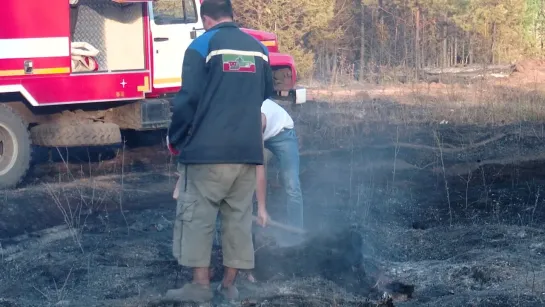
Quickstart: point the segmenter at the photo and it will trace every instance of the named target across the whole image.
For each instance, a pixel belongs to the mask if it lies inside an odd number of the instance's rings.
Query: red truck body
[[[200,1],[191,0],[3,0],[0,12],[0,188],[13,188],[22,181],[28,171],[34,146],[51,147],[72,147],[113,145],[122,143],[121,130],[154,130],[167,128],[170,122],[173,96],[183,85],[183,78],[181,69],[186,49],[194,39],[204,32],[200,16]],[[306,102],[305,88],[296,87],[296,73],[293,57],[279,52],[277,36],[271,33],[249,29],[242,29],[269,48],[269,62],[273,70],[276,96],[290,99],[295,103]]]
[[[67,0],[30,1],[4,0],[3,8],[0,12],[1,25],[0,30],[0,93],[15,92],[21,93],[30,105],[35,106],[108,102],[161,97],[161,95],[178,92],[182,80],[169,80],[179,84],[165,87],[158,86],[163,80],[157,80],[154,75],[154,44],[159,44],[153,38],[148,1],[137,1],[133,0],[115,1],[126,4],[140,5],[142,20],[141,36],[143,44],[142,48],[144,57],[142,65],[136,69],[81,72],[73,72],[71,68],[71,48],[70,7]],[[264,43],[270,51],[270,63],[273,68],[289,69],[289,82],[284,81],[280,91],[289,91],[295,88],[296,78],[295,64],[291,56],[279,53],[276,35],[267,32],[248,29],[243,30]],[[189,33],[180,33],[179,35],[189,35]]]

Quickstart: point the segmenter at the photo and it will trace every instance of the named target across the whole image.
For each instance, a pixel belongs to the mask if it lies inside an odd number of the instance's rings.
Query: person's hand
[[[179,155],[180,154],[179,150],[178,150],[169,142],[169,138],[167,134],[166,138],[167,148],[168,148],[170,153],[175,156]]]
[[[243,274],[242,275],[246,277],[247,280],[251,283],[255,283],[257,282],[251,270],[242,270],[239,272]]]
[[[173,192],[173,199],[177,200],[179,196],[180,192],[179,188],[181,183],[182,178],[181,176],[177,176],[179,177],[175,185],[175,188]]]
[[[258,208],[257,217],[257,221],[256,221],[260,226],[265,227],[268,223],[270,219],[266,209],[264,208]]]
[[[174,148],[172,144],[168,144],[168,148],[170,153],[175,156],[179,155],[180,152],[176,149]]]

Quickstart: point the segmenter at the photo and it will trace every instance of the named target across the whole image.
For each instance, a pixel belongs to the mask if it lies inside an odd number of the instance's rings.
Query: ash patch
[[[0,293],[10,293],[5,302],[17,302],[15,306],[55,305],[80,306],[126,306],[127,302],[133,306],[170,306],[161,300],[162,294],[171,288],[178,287],[190,280],[190,272],[178,266],[170,254],[172,225],[164,222],[164,216],[171,212],[156,210],[124,213],[128,225],[118,224],[109,226],[109,232],[84,233],[76,241],[70,236],[36,248],[31,248],[12,254],[4,254],[1,268]],[[276,306],[297,302],[311,306],[330,306],[334,302],[348,306],[361,306],[365,294],[369,293],[372,286],[367,281],[361,262],[362,237],[355,231],[347,231],[328,236],[316,236],[300,246],[264,249],[257,252],[258,269],[255,274],[262,280],[256,284],[240,281],[241,294],[246,300],[260,302],[261,306]],[[221,253],[215,251],[212,261],[216,267],[221,264]],[[162,224],[166,225],[161,230],[148,226]],[[265,263],[275,258],[274,269]],[[278,265],[292,263],[280,271]],[[89,224],[99,219],[90,219]],[[219,281],[220,275],[213,280]],[[369,288],[362,292],[363,287]],[[111,213],[115,216],[121,213]]]
[[[265,257],[278,256],[259,268],[265,271],[264,281],[252,285],[239,280],[243,302],[274,306],[303,305],[312,306],[365,306],[365,300],[375,298],[383,292],[398,292],[407,285],[415,285],[413,299],[389,302],[397,306],[543,306],[545,298],[545,234],[541,226],[545,220],[543,145],[540,125],[494,126],[463,126],[405,123],[398,124],[362,120],[358,107],[376,108],[380,103],[352,105],[347,112],[320,104],[308,107],[316,111],[295,118],[302,145],[301,178],[308,231],[322,238],[305,249],[300,245],[270,247]],[[0,306],[151,306],[161,304],[161,297],[169,289],[181,286],[190,279],[190,271],[180,268],[171,256],[172,221],[175,207],[170,195],[175,181],[171,157],[162,149],[128,151],[124,158],[128,166],[121,173],[119,160],[91,165],[93,178],[82,165],[70,165],[71,174],[86,173],[74,181],[67,173],[58,174],[59,166],[45,171],[34,186],[0,195]],[[82,210],[78,231],[74,232],[69,227],[35,235],[35,231],[66,223],[43,184],[54,186],[66,209],[96,198],[90,211]],[[324,249],[328,242],[343,244],[327,238],[354,223],[362,239],[360,271],[351,245]],[[283,221],[285,210],[282,182],[274,182],[278,171],[273,163],[269,169],[269,207],[273,219]],[[394,103],[389,102],[392,112],[381,111],[394,119],[403,115]],[[323,116],[321,121],[312,121],[318,115]]]

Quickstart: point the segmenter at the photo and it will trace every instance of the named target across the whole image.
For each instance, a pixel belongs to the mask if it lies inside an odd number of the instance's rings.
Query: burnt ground
[[[394,302],[395,306],[545,306],[545,189],[544,128],[541,123],[526,123],[487,125],[458,125],[426,119],[418,109],[410,109],[386,102],[368,101],[356,103],[334,104],[310,102],[292,111],[301,141],[301,177],[308,229],[317,237],[354,225],[363,237],[363,266],[374,271],[374,276],[415,285],[414,297],[407,301]],[[175,204],[171,197],[174,181],[174,165],[161,144],[149,147],[120,148],[117,158],[106,160],[71,155],[69,164],[42,159],[26,186],[17,190],[2,192],[0,197],[0,306],[161,306],[160,297],[169,289],[179,285],[190,276],[179,270],[170,253]],[[329,279],[317,269],[302,276],[284,276],[253,285],[240,281],[241,296],[260,302],[261,306],[363,306],[364,289],[349,288],[336,280]],[[283,220],[282,191],[273,164],[269,170],[269,210],[274,219]],[[284,241],[291,235],[275,233],[277,240]],[[280,263],[266,263],[273,271]]]

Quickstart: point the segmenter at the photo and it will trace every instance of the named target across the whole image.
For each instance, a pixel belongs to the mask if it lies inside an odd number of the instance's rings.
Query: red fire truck
[[[179,90],[184,78],[192,78],[181,74],[183,55],[192,40],[204,32],[199,15],[200,0],[3,0],[0,18],[0,188],[14,188],[25,176],[30,166],[33,145],[52,147],[98,146],[121,143],[121,129],[140,130],[164,129],[168,126],[171,115],[171,96]],[[305,103],[306,89],[296,87],[296,73],[293,57],[278,52],[278,41],[274,34],[256,30],[242,29],[265,44],[270,52],[270,63],[273,69],[277,96],[291,99],[295,103]]]

